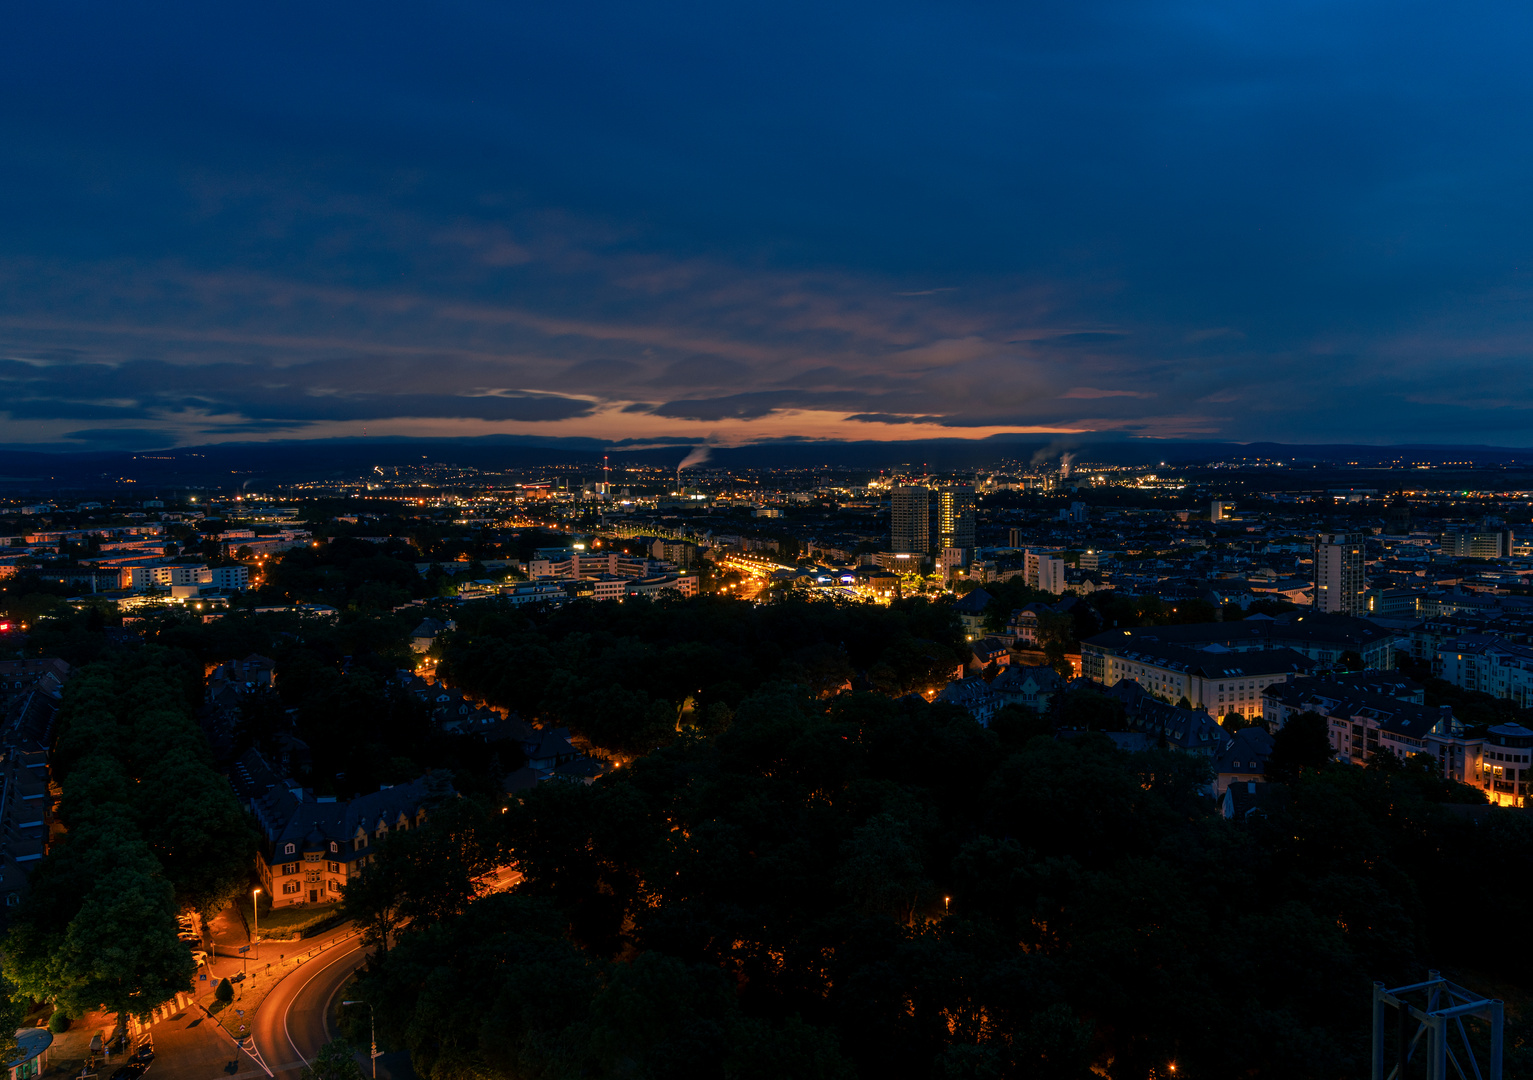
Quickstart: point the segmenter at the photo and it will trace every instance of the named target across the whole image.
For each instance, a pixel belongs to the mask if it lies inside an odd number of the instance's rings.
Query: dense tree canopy
[[[64,791],[59,814],[67,829],[34,873],[29,894],[14,914],[4,949],[4,971],[17,990],[39,1000],[54,1000],[76,1015],[103,1005],[121,1015],[143,1014],[186,987],[194,970],[187,944],[177,939],[177,909],[192,906],[210,915],[246,883],[255,846],[254,831],[227,782],[210,765],[206,742],[189,711],[196,692],[180,659],[166,650],[148,649],[126,659],[80,668],[66,685],[52,774]]]
[[[567,726],[600,747],[623,753],[644,753],[675,738],[680,730],[717,731],[747,695],[774,678],[792,682],[820,697],[856,687],[896,695],[941,687],[971,655],[951,604],[910,598],[891,607],[792,600],[754,607],[707,595],[686,601],[630,602],[621,605],[576,603],[552,612],[534,614],[488,602],[463,607],[457,632],[450,635],[439,670],[447,681],[472,695],[532,717]]]
[[[1366,1067],[1370,980],[1415,980],[1429,963],[1496,979],[1521,979],[1520,962],[1478,949],[1481,934],[1528,919],[1533,824],[1509,811],[1479,821],[1450,813],[1445,783],[1417,769],[1302,768],[1265,813],[1236,824],[1220,818],[1204,795],[1204,759],[1169,750],[1127,755],[1099,735],[1059,741],[1013,719],[984,730],[957,709],[860,693],[819,700],[800,687],[768,683],[741,700],[719,735],[685,734],[591,786],[544,783],[501,813],[437,819],[384,860],[402,859],[401,893],[430,889],[425,877],[410,884],[410,860],[471,864],[459,840],[511,859],[527,877],[516,892],[448,904],[401,929],[395,947],[363,976],[362,993],[377,1007],[380,1031],[394,1032],[427,1077],[1063,1077],[1143,1077],[1176,1061],[1179,1076],[1353,1077]],[[1491,900],[1466,904],[1459,884],[1491,862],[1509,877]]]

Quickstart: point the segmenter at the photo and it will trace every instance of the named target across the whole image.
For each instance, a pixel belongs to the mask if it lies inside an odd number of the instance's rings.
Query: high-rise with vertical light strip
[[[939,553],[951,549],[962,549],[964,562],[966,566],[975,545],[975,516],[976,494],[971,486],[947,486],[938,490],[936,504],[936,539],[935,548]]]

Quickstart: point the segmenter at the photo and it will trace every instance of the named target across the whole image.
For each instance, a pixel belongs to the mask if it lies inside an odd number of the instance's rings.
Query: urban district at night
[[[0,875],[0,1080],[1533,1080],[1533,200],[1533,8],[1509,3],[984,3],[490,4],[94,4],[64,0],[0,9]]]

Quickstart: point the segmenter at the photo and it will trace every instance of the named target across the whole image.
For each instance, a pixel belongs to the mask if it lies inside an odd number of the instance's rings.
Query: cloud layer
[[[1013,431],[1286,440],[1531,442],[1533,73],[1519,53],[1533,17],[1510,2],[1450,13],[1428,4],[1116,3],[1070,5],[553,5],[276,5],[224,11],[165,3],[149,10],[50,5],[7,13],[0,42],[0,193],[12,211],[0,236],[0,443],[143,447],[234,438],[516,432],[615,439],[904,438]]]

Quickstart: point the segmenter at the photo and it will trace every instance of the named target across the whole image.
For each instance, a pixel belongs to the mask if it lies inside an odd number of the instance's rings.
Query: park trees
[[[1261,818],[1225,822],[1203,794],[1209,763],[1169,748],[1130,755],[1095,733],[1063,741],[1016,716],[988,731],[957,710],[863,693],[821,700],[806,688],[776,683],[744,696],[717,735],[687,734],[591,785],[544,783],[491,818],[500,847],[526,876],[516,892],[448,902],[399,928],[394,946],[363,975],[361,993],[378,1008],[380,1030],[398,1031],[420,1074],[514,1080],[529,1076],[943,1076],[1146,1076],[1175,1058],[1187,1074],[1326,1078],[1356,1072],[1364,1048],[1369,979],[1402,977],[1428,960],[1465,959],[1462,931],[1529,915],[1521,881],[1460,911],[1451,933],[1432,934],[1432,920],[1477,861],[1494,855],[1512,874],[1533,851],[1533,834],[1516,815],[1480,826],[1442,811],[1456,795],[1422,768],[1305,768]],[[397,852],[424,865],[453,865],[452,850],[480,826],[469,813],[451,837]]]
[[[173,657],[149,650],[130,659],[83,667],[66,686],[54,775],[64,788],[60,814],[68,829],[35,871],[29,895],[15,913],[5,941],[3,971],[18,993],[59,1003],[76,1014],[104,1005],[118,1013],[120,1027],[129,1015],[144,1015],[188,984],[195,970],[186,944],[178,939],[177,909],[189,906],[211,913],[244,883],[256,838],[226,781],[208,765],[205,740],[187,710],[192,696]]]
[[[326,1043],[317,1053],[313,1062],[304,1066],[300,1072],[300,1080],[362,1080],[362,1072],[356,1060],[355,1051],[343,1041],[336,1040]]]
[[[499,816],[481,800],[466,798],[446,801],[434,810],[426,825],[411,830],[391,832],[370,855],[364,874],[349,880],[342,894],[342,912],[364,928],[364,941],[387,951],[398,929],[407,924],[420,929],[462,912],[482,892],[481,879],[504,861]]]
[[[1334,749],[1329,742],[1327,718],[1308,710],[1289,719],[1273,738],[1273,747],[1266,766],[1266,775],[1275,781],[1293,780],[1306,771],[1319,769],[1334,759]]]

